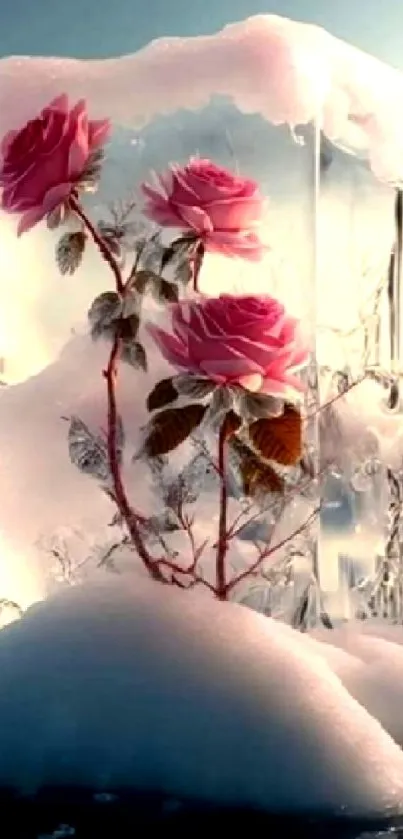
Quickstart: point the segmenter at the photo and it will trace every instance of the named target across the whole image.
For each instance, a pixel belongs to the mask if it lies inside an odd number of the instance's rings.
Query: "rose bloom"
[[[172,329],[170,333],[149,323],[148,329],[165,359],[178,370],[209,379],[218,385],[238,385],[252,392],[258,392],[286,399],[297,397],[304,388],[295,372],[307,363],[309,353],[299,331],[299,322],[286,314],[284,307],[279,301],[269,296],[242,296],[222,295],[216,298],[181,301],[170,306]]]
[[[264,202],[255,181],[240,177],[206,159],[191,158],[186,166],[171,165],[165,173],[158,175],[158,185],[154,186],[144,183],[141,188],[147,199],[144,211],[146,216],[163,227],[174,227],[186,232],[192,231],[197,238],[201,240],[208,251],[255,261],[260,260],[266,249],[259,237],[256,228],[262,217]]]
[[[2,140],[0,148],[0,186],[2,190],[0,205],[5,212],[21,214],[18,229],[18,235],[26,232],[56,209],[65,203],[83,176],[91,154],[102,146],[110,131],[109,120],[89,120],[84,99],[70,109],[67,96],[63,94],[54,100],[36,117],[19,130],[10,131]]]

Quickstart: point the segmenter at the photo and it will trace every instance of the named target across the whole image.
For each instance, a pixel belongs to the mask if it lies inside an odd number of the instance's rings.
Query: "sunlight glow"
[[[43,599],[45,595],[44,587],[35,571],[28,567],[27,562],[10,548],[0,533],[0,628],[19,617],[18,611],[11,604],[17,604],[23,612],[31,605]]]
[[[13,222],[1,215],[0,222],[1,239],[0,254],[0,357],[4,359],[4,380],[11,384],[25,379],[41,370],[48,362],[46,350],[38,330],[38,318],[31,315],[42,281],[40,266],[35,247],[36,239],[17,239],[13,226]]]

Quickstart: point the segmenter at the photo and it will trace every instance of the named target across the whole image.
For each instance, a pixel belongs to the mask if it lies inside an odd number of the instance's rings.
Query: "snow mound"
[[[320,653],[330,664],[332,668],[352,695],[376,718],[398,743],[403,744],[403,681],[399,676],[403,671],[403,626],[386,626],[351,622],[341,628],[328,631],[322,629],[314,631],[313,636],[320,641],[326,642],[320,644]]]
[[[268,811],[351,815],[394,814],[403,810],[403,753],[373,717],[351,696],[320,653],[327,645],[304,637],[282,625],[235,604],[220,604],[198,594],[167,589],[147,580],[132,578],[73,588],[31,608],[21,620],[3,629],[0,635],[0,782],[30,793],[47,784],[81,784],[108,791],[118,787],[159,790],[171,795],[222,804],[252,805]]]

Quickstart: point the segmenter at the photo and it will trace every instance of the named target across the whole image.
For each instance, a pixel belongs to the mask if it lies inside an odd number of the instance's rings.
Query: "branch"
[[[297,528],[288,536],[277,543],[273,546],[269,546],[265,550],[261,552],[258,558],[251,566],[241,573],[227,584],[226,589],[227,594],[231,591],[241,582],[255,572],[268,557],[291,541],[306,530],[319,513],[321,507],[317,507],[304,522],[304,523]]]

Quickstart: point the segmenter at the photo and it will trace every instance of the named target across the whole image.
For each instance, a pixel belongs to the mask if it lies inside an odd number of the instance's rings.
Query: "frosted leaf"
[[[236,390],[235,404],[239,414],[247,423],[256,419],[281,416],[284,410],[284,400],[266,394],[252,393],[242,390]]]
[[[221,424],[226,414],[233,408],[234,402],[234,394],[229,388],[221,387],[215,390],[207,412],[205,418],[205,423],[210,424],[215,428]]]
[[[192,234],[181,237],[173,241],[169,246],[164,248],[163,257],[161,263],[161,267],[162,271],[169,263],[175,262],[177,269],[182,267],[184,263],[188,263],[189,259],[189,255],[196,242],[196,236]]]
[[[161,277],[153,281],[150,287],[154,297],[158,303],[174,303],[178,301],[179,293],[178,286]]]
[[[68,436],[69,455],[72,463],[83,473],[103,482],[107,482],[109,475],[108,456],[106,443],[97,435],[92,433],[88,427],[79,417],[73,416],[70,421]]]
[[[71,215],[70,211],[67,204],[61,204],[49,213],[46,218],[46,223],[49,230],[54,230],[66,222]]]
[[[188,497],[196,500],[201,491],[215,490],[217,486],[218,477],[214,467],[207,454],[201,452],[196,455],[182,471],[181,476],[183,482],[185,486]]]
[[[118,294],[112,291],[106,291],[99,295],[93,302],[88,312],[88,320],[90,325],[92,338],[96,340],[106,334],[110,335],[111,329],[122,313],[122,304]]]
[[[209,395],[214,390],[215,386],[213,382],[209,379],[188,374],[184,374],[173,377],[172,384],[179,395],[197,399],[202,399]]]
[[[138,342],[123,341],[121,346],[120,355],[121,360],[136,369],[140,369],[147,373],[147,359],[146,352],[142,344]]]
[[[149,528],[157,534],[175,532],[181,529],[173,509],[169,508],[158,515],[150,518],[147,523]]]
[[[60,271],[62,275],[70,274],[71,275],[77,270],[81,263],[83,256],[87,237],[85,233],[81,231],[64,233],[56,247],[56,260]]]
[[[68,444],[70,460],[82,473],[90,476],[103,483],[107,483],[110,477],[108,452],[106,439],[92,432],[84,422],[78,416],[71,416],[68,437]],[[116,446],[119,463],[122,458],[124,443],[124,431],[122,422],[119,417],[116,436]]]

